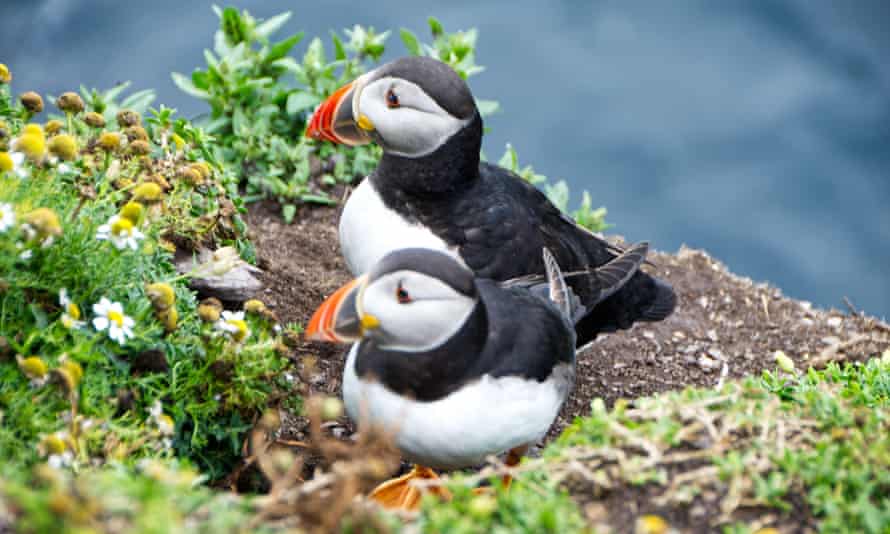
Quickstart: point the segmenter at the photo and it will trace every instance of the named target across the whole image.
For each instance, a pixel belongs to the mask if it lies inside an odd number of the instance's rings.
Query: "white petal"
[[[106,330],[109,326],[110,322],[108,318],[103,316],[93,318],[93,325],[96,330],[101,331]]]
[[[130,328],[134,326],[136,322],[132,318],[128,316],[124,316],[123,320],[123,324],[124,328]]]

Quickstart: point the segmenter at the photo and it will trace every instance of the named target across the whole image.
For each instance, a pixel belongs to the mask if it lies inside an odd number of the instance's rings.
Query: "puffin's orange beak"
[[[311,118],[305,134],[308,137],[318,140],[325,140],[340,144],[355,146],[369,143],[371,139],[367,132],[368,123],[367,118],[362,119],[354,117],[353,100],[361,90],[363,78],[360,78],[338,89],[326,100],[320,104]],[[360,127],[360,123],[366,128]]]
[[[367,282],[367,274],[351,281],[337,290],[324,301],[314,313],[305,332],[305,338],[309,340],[342,343],[352,342],[361,339],[365,331],[377,327],[379,323],[373,316],[361,313],[358,299]]]

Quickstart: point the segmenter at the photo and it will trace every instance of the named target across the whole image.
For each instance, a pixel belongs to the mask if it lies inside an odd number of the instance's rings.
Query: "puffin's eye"
[[[412,302],[411,298],[407,291],[399,284],[396,291],[396,295],[397,301],[401,304],[406,304]]]
[[[398,108],[400,105],[399,97],[396,94],[392,88],[387,90],[385,97],[388,108]]]

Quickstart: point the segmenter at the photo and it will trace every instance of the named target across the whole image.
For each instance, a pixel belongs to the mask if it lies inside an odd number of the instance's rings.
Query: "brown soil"
[[[721,381],[758,373],[775,367],[775,351],[783,351],[801,368],[825,365],[829,360],[860,359],[886,350],[890,327],[850,310],[816,310],[807,303],[786,298],[776,288],[731,274],[725,266],[701,251],[683,248],[676,254],[654,253],[649,257],[655,266],[647,269],[672,283],[679,297],[676,313],[661,323],[639,324],[630,330],[602,337],[578,353],[577,384],[548,438],[557,435],[574,417],[588,413],[591,401],[599,396],[611,405],[617,398],[633,398],[690,386],[713,387]],[[252,205],[248,217],[265,287],[263,298],[284,322],[305,323],[324,298],[350,278],[339,252],[336,225],[339,209],[302,207],[294,225],[283,224],[275,204],[265,203]],[[339,394],[344,348],[303,342],[294,351],[295,370],[308,380],[307,393]],[[647,513],[647,492],[630,488],[609,505],[618,505],[630,526],[636,513]],[[305,436],[305,419],[288,418],[286,433],[298,440]],[[673,525],[690,525],[689,511],[670,513]],[[342,433],[351,431],[344,423]]]

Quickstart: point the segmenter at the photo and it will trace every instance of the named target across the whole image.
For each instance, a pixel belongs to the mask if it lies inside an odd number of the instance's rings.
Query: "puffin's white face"
[[[419,86],[412,82],[397,77],[384,77],[373,81],[362,87],[359,79],[359,99],[353,101],[353,114],[360,128],[377,133],[376,137],[386,152],[407,157],[419,157],[431,153],[466,125],[470,121],[460,119],[452,115],[445,110]]]
[[[410,352],[422,352],[438,347],[447,341],[460,329],[475,307],[475,299],[461,293],[436,278],[410,270],[401,270],[385,274],[370,282],[362,291],[357,300],[359,316],[375,318],[378,324],[366,334],[378,339],[381,348]]]

